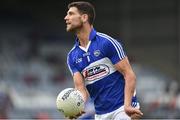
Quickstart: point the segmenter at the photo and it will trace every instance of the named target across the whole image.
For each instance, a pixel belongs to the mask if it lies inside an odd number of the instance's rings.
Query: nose
[[[67,20],[68,15],[67,14],[64,18],[64,20]]]

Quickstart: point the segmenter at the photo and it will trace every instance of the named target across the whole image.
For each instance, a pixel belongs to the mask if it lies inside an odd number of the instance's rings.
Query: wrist
[[[124,107],[131,107],[131,104],[127,103],[126,104],[125,102]]]

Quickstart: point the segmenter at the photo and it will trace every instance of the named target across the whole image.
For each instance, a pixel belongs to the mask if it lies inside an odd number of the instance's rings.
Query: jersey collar
[[[96,31],[93,27],[90,33],[89,38],[90,41],[94,40],[95,37],[97,32]],[[76,46],[79,46],[79,41],[76,35],[75,43],[76,41]]]

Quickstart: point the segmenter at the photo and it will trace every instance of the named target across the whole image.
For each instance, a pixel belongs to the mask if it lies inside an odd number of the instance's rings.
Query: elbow
[[[136,82],[136,76],[133,72],[132,79],[134,79]]]
[[[136,81],[136,76],[134,72],[131,74],[131,81],[132,79],[135,83]]]
[[[132,81],[136,82],[136,74],[135,76],[134,72],[132,72],[124,75],[125,81],[129,81],[134,82]]]

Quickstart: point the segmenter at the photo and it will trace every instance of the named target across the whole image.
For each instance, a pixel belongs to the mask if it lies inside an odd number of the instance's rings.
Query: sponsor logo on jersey
[[[108,66],[104,64],[99,64],[101,65],[98,65],[85,69],[82,73],[85,79],[86,80],[91,81],[103,78],[108,75],[110,71]]]
[[[100,54],[100,50],[95,50],[94,52],[94,56],[98,57]]]

